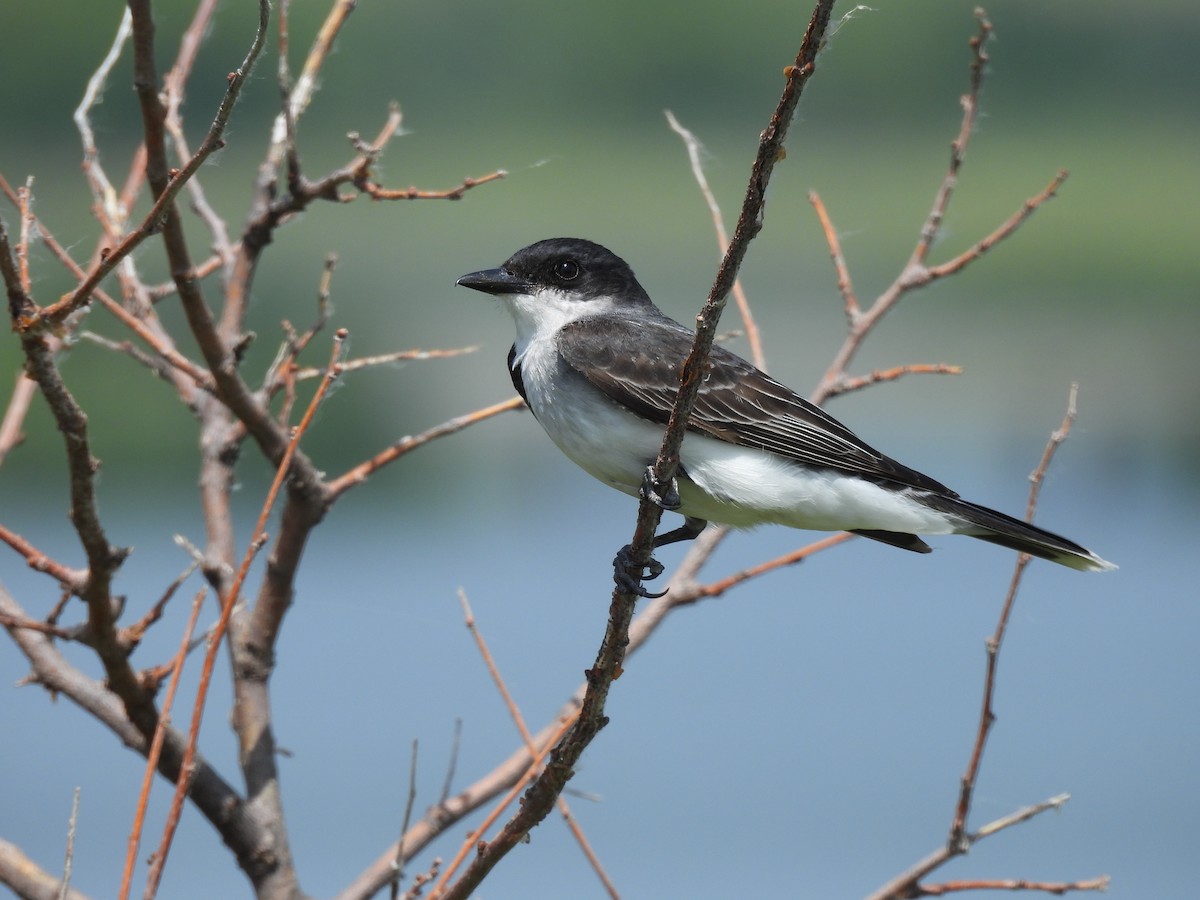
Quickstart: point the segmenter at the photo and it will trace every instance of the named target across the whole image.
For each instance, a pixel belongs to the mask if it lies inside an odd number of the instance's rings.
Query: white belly
[[[811,470],[781,457],[690,432],[683,441],[680,457],[686,477],[678,479],[683,514],[736,527],[773,523],[814,530],[873,529],[922,534],[952,533],[954,524],[944,515],[919,504],[908,492],[885,489],[861,479],[828,470]],[[552,440],[571,460],[599,480],[627,494],[637,497],[645,468],[656,459],[665,429],[634,415],[589,386],[577,374],[558,371],[557,355],[549,345],[529,344],[521,358],[523,382],[531,409]]]

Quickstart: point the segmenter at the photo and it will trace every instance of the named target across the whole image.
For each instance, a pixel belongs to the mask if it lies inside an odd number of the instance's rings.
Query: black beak
[[[470,273],[459,278],[455,284],[495,295],[506,294],[527,294],[533,291],[533,285],[525,279],[517,276],[503,268],[497,268]]]

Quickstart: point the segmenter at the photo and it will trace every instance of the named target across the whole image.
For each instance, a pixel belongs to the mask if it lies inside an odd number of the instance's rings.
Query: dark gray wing
[[[845,426],[748,362],[721,347],[712,348],[713,367],[701,386],[688,429],[739,445],[773,452],[807,466],[841,471],[876,480],[957,497],[955,493],[938,482],[883,455],[856,437]],[[556,342],[563,361],[607,396],[652,422],[666,425],[677,393],[680,370],[692,346],[695,334],[664,315],[633,319],[611,314],[580,319],[561,328]]]

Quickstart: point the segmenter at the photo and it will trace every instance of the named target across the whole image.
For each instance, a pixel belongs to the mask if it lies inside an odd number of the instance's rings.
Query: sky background
[[[1079,418],[1044,487],[1038,521],[1120,564],[1118,573],[1090,576],[1035,561],[1027,575],[1001,659],[996,711],[971,827],[1066,791],[1066,808],[981,843],[942,876],[1071,880],[1109,873],[1117,897],[1193,897],[1200,816],[1196,536],[1200,310],[1200,105],[1191,58],[1200,35],[1200,9],[1185,0],[1162,1],[1136,18],[1119,2],[1015,0],[989,9],[996,32],[980,118],[934,261],[961,253],[1065,168],[1071,173],[1058,198],[974,267],[903,301],[865,346],[854,372],[918,361],[962,364],[962,377],[915,377],[835,400],[829,409],[870,443],[979,502],[1020,515],[1033,469],[1078,380]],[[277,350],[281,319],[309,322],[324,255],[338,252],[331,326],[349,328],[351,355],[479,344],[472,356],[377,369],[348,376],[320,412],[304,446],[324,470],[337,474],[398,438],[507,397],[511,322],[495,303],[453,282],[544,236],[587,236],[626,257],[663,310],[685,322],[701,305],[719,262],[710,220],[663,110],[670,109],[705,142],[707,171],[731,227],[756,146],[808,20],[806,3],[562,4],[521,2],[362,3],[343,30],[299,137],[310,177],[349,159],[346,131],[374,135],[395,98],[406,122],[376,173],[390,187],[446,188],[501,167],[511,174],[455,203],[317,205],[278,232],[255,281],[246,374],[259,378]],[[939,538],[930,557],[858,540],[675,615],[628,664],[609,701],[610,724],[586,753],[572,786],[602,799],[570,798],[574,811],[623,897],[863,896],[944,841],[978,718],[985,652],[1014,562],[1011,552],[964,538]],[[613,552],[632,536],[635,504],[575,471],[525,413],[507,415],[414,453],[346,496],[315,533],[283,632],[273,694],[287,815],[302,886],[315,897],[334,894],[383,851],[400,830],[412,739],[419,739],[418,812],[440,794],[456,718],[464,720],[456,790],[507,757],[519,740],[464,626],[456,594],[462,588],[531,728],[544,725],[578,684],[604,632]],[[841,301],[807,191],[824,197],[864,302],[885,289],[907,258],[945,169],[966,79],[974,3],[884,0],[841,24],[809,85],[743,272],[775,376],[806,394],[822,375],[844,333]],[[60,866],[73,788],[82,788],[73,885],[97,898],[115,894],[142,763],[70,703],[16,683],[28,670],[12,643],[0,646],[0,833],[48,869]],[[64,358],[64,376],[89,415],[110,539],[137,548],[118,577],[131,617],[142,613],[186,563],[171,535],[201,539],[194,424],[174,396],[129,360],[81,343]],[[117,28],[119,3],[61,7],[5,3],[0,28],[12,43],[0,58],[0,169],[14,185],[33,174],[38,215],[83,260],[96,242],[71,113]],[[40,401],[27,419],[28,440],[0,466],[0,521],[70,566],[83,560],[69,527],[61,438]],[[231,120],[227,146],[200,173],[210,199],[238,233],[276,103],[273,44]],[[479,897],[604,896],[556,815],[497,867]],[[160,896],[183,899],[249,895],[247,884],[206,822],[186,813]],[[188,136],[197,144],[250,37],[252,4],[223,5],[187,91]],[[94,118],[102,156],[117,181],[139,134],[127,51]],[[714,580],[817,537],[775,527],[730,537],[703,573]],[[0,554],[0,581],[33,615],[46,615],[59,591],[13,553]],[[226,778],[239,784],[221,667],[201,745]],[[239,537],[246,540],[272,473],[249,451],[239,467]],[[182,598],[138,651],[136,665],[155,665],[174,651],[187,609]],[[161,68],[173,58],[191,3],[156,4]],[[32,256],[36,299],[49,303],[72,283],[41,247]],[[324,3],[293,3],[293,64],[324,16]],[[136,256],[148,282],[166,277],[160,247],[150,242]],[[411,872],[454,854],[463,824],[414,862]],[[17,340],[0,339],[0,374],[19,371]],[[157,834],[169,789],[158,783],[149,833]],[[124,337],[99,311],[86,327]],[[70,659],[95,674],[89,655],[67,646]]]

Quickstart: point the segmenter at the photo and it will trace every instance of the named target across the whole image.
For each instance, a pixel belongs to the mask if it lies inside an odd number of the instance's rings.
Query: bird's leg
[[[665,483],[657,480],[653,463],[644,470],[642,482],[639,493],[642,498],[649,500],[664,510],[671,511],[678,510],[681,504],[676,477],[672,477]]]
[[[650,599],[654,599],[664,596],[667,592],[650,592],[641,585],[638,580],[629,575],[627,569],[637,567],[632,559],[632,545],[624,545],[614,559],[614,580],[621,591]],[[652,545],[655,549],[673,543],[695,539],[708,524],[706,520],[688,516],[680,527],[655,536]],[[663,565],[651,557],[640,580],[652,580],[661,575],[664,570]]]
[[[694,517],[686,516],[683,525],[675,529],[658,535],[654,538],[653,545],[655,549],[673,543],[695,540],[708,524],[707,520]]]

